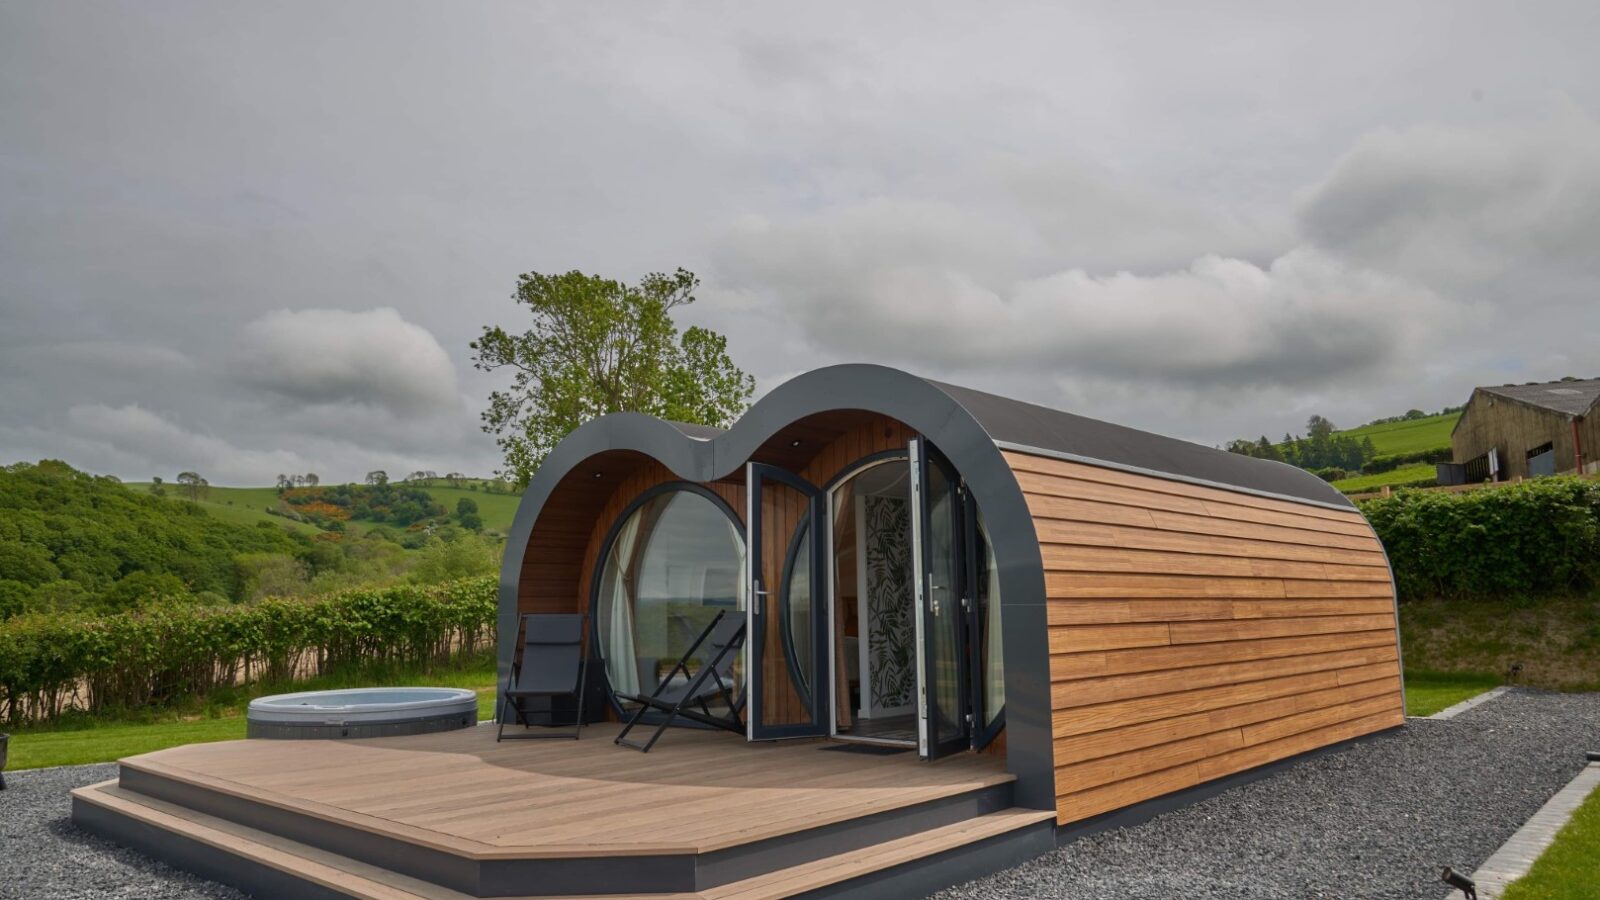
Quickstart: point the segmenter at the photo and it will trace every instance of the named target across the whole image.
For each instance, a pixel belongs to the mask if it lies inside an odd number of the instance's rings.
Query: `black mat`
[[[914,748],[906,747],[897,747],[863,743],[849,742],[851,743],[834,743],[823,746],[821,750],[838,752],[855,753],[878,756],[887,756],[908,752]]]

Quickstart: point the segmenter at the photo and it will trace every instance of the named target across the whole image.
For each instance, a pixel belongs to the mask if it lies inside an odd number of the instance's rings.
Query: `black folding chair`
[[[617,693],[617,699],[640,704],[615,740],[617,744],[647,752],[678,716],[709,726],[743,734],[745,730],[742,714],[744,698],[734,696],[732,670],[745,639],[746,623],[742,615],[729,616],[722,610],[700,634],[653,693],[646,695]],[[665,713],[651,737],[643,744],[625,740],[628,734],[650,709]],[[708,659],[691,678],[688,666],[702,645],[707,647]],[[716,715],[711,708],[712,703],[728,707],[727,715]],[[680,672],[685,680],[677,682]]]
[[[584,688],[587,682],[587,656],[584,652],[583,616],[578,614],[525,614],[520,618],[517,649],[503,695],[503,707],[496,741],[505,739],[579,738],[584,720]],[[530,712],[548,713],[550,726],[555,726],[555,699],[568,696],[576,698],[576,720],[571,731],[526,732],[503,735],[508,711],[526,730],[531,723],[527,720]],[[541,698],[549,700],[548,709],[530,710],[523,705],[529,701]]]

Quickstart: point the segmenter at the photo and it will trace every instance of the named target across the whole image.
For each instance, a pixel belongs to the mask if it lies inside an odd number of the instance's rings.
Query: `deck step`
[[[471,900],[467,894],[131,791],[110,781],[73,790],[75,820],[191,871],[270,896],[357,898],[361,900]],[[638,895],[646,900],[756,900],[838,892],[871,877],[886,877],[935,859],[1017,835],[1036,826],[1044,840],[1012,857],[999,853],[992,861],[996,869],[1036,854],[1054,840],[1048,833],[1055,814],[1046,811],[1007,809],[697,892]],[[591,898],[546,896],[540,900],[587,900]],[[866,891],[865,896],[880,895],[881,886]]]
[[[700,893],[705,900],[765,900],[813,893],[967,848],[973,845],[1014,834],[1034,826],[1051,830],[1055,816],[1054,812],[1012,808],[991,813],[968,820],[709,889]],[[1047,842],[1053,842],[1053,835],[1046,834]]]

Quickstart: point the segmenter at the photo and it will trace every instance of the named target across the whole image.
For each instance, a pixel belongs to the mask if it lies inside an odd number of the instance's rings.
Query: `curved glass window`
[[[613,692],[650,694],[657,686],[719,612],[743,615],[742,571],[745,548],[741,530],[725,508],[700,491],[683,487],[653,494],[636,506],[613,532],[597,586],[595,618],[599,647]],[[736,695],[743,690],[742,672],[736,654],[729,668]]]
[[[977,542],[975,557],[977,570],[974,574],[973,585],[980,612],[976,622],[980,633],[975,637],[980,655],[984,718],[983,727],[991,728],[1003,713],[1005,700],[1003,649],[1001,625],[1001,606],[998,571],[993,550],[981,512],[978,512],[975,531]]]
[[[809,519],[799,526],[786,556],[781,598],[782,626],[788,663],[803,705],[810,706],[810,689],[814,656],[812,643],[813,617],[813,601],[811,585],[811,529]]]

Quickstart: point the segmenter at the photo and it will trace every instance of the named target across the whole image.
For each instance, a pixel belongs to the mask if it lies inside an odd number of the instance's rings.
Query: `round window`
[[[596,634],[611,688],[618,693],[651,694],[719,613],[743,615],[742,575],[744,552],[743,530],[724,504],[694,485],[681,485],[655,491],[636,502],[612,531],[594,598]],[[742,672],[733,670],[735,696],[743,690]]]

